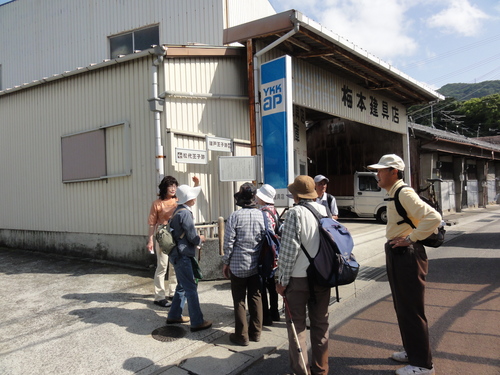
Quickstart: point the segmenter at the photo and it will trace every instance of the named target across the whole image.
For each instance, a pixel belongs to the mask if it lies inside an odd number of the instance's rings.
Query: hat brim
[[[385,169],[390,168],[390,166],[379,164],[375,164],[367,166],[367,168],[372,169]]]

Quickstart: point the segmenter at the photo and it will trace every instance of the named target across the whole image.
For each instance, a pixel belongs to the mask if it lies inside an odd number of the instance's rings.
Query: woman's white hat
[[[201,191],[201,186],[192,187],[187,185],[179,185],[176,191],[176,195],[178,198],[178,204],[183,204],[193,199],[197,198],[197,197]]]
[[[257,190],[256,195],[259,198],[266,203],[270,204],[274,204],[274,198],[276,194],[275,190],[272,186],[268,184],[264,184]]]

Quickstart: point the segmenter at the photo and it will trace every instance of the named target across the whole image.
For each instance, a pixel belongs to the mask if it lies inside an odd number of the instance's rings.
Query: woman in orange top
[[[154,285],[155,289],[154,304],[164,307],[169,307],[171,304],[168,297],[173,297],[177,283],[175,272],[172,265],[169,266],[168,255],[164,254],[159,247],[157,242],[155,242],[153,237],[158,225],[167,224],[177,206],[177,202],[176,191],[178,184],[177,180],[171,176],[164,177],[159,185],[159,198],[152,203],[148,220],[149,227],[148,234],[149,238],[147,248],[151,252],[155,249],[157,260],[156,271],[154,277]],[[169,267],[168,287],[169,291],[167,296],[165,286],[165,276],[167,271],[167,267]]]

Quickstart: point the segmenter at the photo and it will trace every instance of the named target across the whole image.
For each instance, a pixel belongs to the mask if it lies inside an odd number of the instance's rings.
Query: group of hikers
[[[279,296],[283,298],[286,307],[284,313],[288,331],[290,370],[295,374],[328,374],[328,309],[330,301],[330,288],[312,283],[308,279],[309,260],[302,248],[314,259],[320,246],[319,223],[306,204],[323,216],[337,220],[339,215],[335,198],[326,192],[329,179],[321,174],[314,177],[300,175],[287,187],[294,204],[281,219],[274,205],[276,191],[271,185],[264,184],[258,188],[253,183],[244,183],[234,195],[235,203],[239,208],[227,218],[225,225],[222,264],[222,275],[230,281],[234,310],[235,332],[230,334],[229,340],[236,345],[247,346],[250,341],[260,342],[263,327],[280,321]],[[412,225],[401,219],[393,201],[396,190],[403,185],[404,161],[396,154],[388,154],[367,168],[377,171],[378,185],[388,192],[388,218],[385,249],[387,273],[404,350],[392,354],[391,359],[408,364],[395,372],[399,375],[434,374],[424,302],[425,282],[428,263],[424,247],[420,242],[436,231],[442,219],[439,213],[420,199],[413,189],[403,189],[399,194],[399,201],[406,211]],[[154,304],[169,308],[167,324],[190,323],[190,331],[209,329],[213,322],[205,319],[201,310],[193,261],[199,248],[206,239],[197,233],[191,211],[201,190],[198,177],[193,178],[194,186],[180,185],[174,177],[166,176],[159,185],[159,198],[152,203],[149,217],[148,250],[156,252],[157,267],[154,279],[155,293]],[[259,273],[259,257],[265,229],[273,231],[280,241],[276,272],[270,276]],[[167,257],[155,243],[154,236],[157,227],[168,223],[177,244]],[[307,355],[307,328],[310,329],[311,355]],[[182,314],[187,301],[188,317]],[[165,277],[168,272],[168,288],[165,287]]]

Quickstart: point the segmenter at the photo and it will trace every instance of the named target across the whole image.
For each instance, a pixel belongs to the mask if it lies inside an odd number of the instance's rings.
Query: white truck
[[[340,217],[342,217],[342,211],[348,211],[355,214],[356,216],[364,218],[366,217],[375,218],[380,222],[387,224],[387,202],[383,199],[387,197],[386,191],[378,186],[376,176],[376,172],[355,172],[354,177],[354,196],[335,196],[339,212]]]

